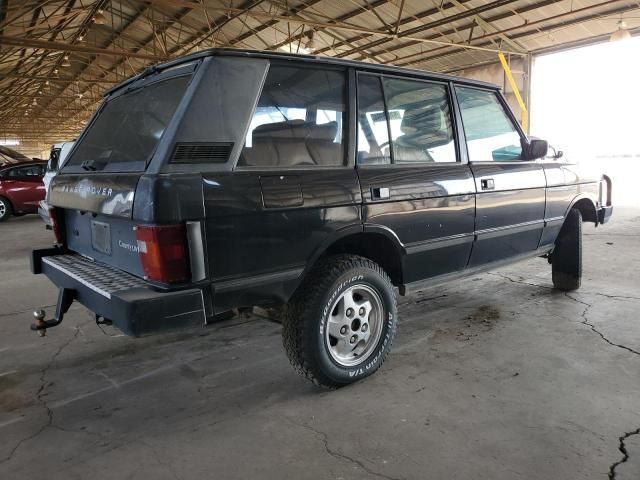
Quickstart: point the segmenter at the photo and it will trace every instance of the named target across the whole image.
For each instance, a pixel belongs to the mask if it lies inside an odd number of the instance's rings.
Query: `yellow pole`
[[[527,134],[529,133],[528,122],[528,115],[527,108],[522,98],[518,88],[514,79],[511,72],[510,68],[504,55],[501,51],[498,55],[504,71],[518,103],[521,109],[521,124],[523,129]]]

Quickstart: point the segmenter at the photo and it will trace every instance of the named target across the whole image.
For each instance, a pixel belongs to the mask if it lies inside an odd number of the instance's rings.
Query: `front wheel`
[[[381,267],[371,260],[353,255],[340,255],[325,258],[311,271],[284,310],[283,319],[283,341],[288,357],[296,370],[317,384],[334,388],[352,383],[374,373],[382,364],[391,347],[397,324],[397,309],[395,292],[388,276]]]
[[[571,209],[567,216],[556,241],[555,247],[551,255],[552,271],[552,280],[554,287],[560,290],[567,291],[575,290],[579,288],[581,284],[582,268],[582,217],[579,209]]]

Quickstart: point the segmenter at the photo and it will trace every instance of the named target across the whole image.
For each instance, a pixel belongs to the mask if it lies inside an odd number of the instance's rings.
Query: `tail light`
[[[187,280],[189,276],[186,243],[186,232],[184,224],[174,225],[138,225],[136,231],[137,243],[145,277],[152,280],[164,283],[173,283]]]
[[[50,207],[49,210],[49,215],[51,227],[55,237],[57,244],[63,245],[65,240],[64,229],[64,223],[63,212],[61,209]]]

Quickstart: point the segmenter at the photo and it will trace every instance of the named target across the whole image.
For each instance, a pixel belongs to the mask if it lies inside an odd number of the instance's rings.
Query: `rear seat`
[[[342,165],[343,161],[343,145],[334,142],[337,132],[338,126],[336,121],[314,126],[311,130],[306,142],[307,147],[316,165],[323,166]]]
[[[332,122],[320,125],[302,120],[293,120],[261,125],[255,128],[252,133],[252,148],[243,148],[241,163],[250,166],[271,166],[288,167],[310,165],[342,165],[342,146],[333,142],[337,131],[337,122]]]

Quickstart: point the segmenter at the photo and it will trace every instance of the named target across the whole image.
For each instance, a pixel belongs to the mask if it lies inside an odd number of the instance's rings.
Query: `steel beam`
[[[111,48],[107,49],[76,44],[71,44],[67,43],[9,36],[4,35],[0,37],[0,45],[11,46],[23,48],[28,47],[48,50],[53,51],[70,52],[121,57],[137,58],[155,61],[162,61],[168,58],[165,56],[155,55]]]

